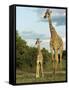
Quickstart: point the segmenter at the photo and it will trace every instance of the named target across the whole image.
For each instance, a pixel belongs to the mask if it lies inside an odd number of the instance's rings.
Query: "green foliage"
[[[33,47],[29,47],[26,42],[26,41],[21,38],[18,33],[17,31],[16,34],[16,68],[18,69],[22,69],[24,72],[24,70],[28,72],[29,72],[29,70],[33,72],[35,71],[35,67],[37,58],[37,48]],[[44,47],[42,50],[43,58],[44,64],[44,68],[45,67],[50,64],[47,63],[51,62],[51,53],[48,52],[48,49],[47,51]],[[63,60],[66,60],[66,51],[63,51],[63,55],[61,56],[63,56]]]
[[[36,53],[36,48],[32,47],[34,48],[27,46],[26,41],[21,38],[16,31],[16,67],[20,69],[27,67],[28,69],[28,67],[32,67],[35,63]]]
[[[51,60],[51,55],[48,51],[48,49],[47,51],[44,47],[42,50],[44,63],[45,63]]]

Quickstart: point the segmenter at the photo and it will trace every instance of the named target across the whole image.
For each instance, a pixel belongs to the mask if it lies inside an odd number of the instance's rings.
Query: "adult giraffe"
[[[62,41],[62,38],[57,33],[55,27],[52,25],[51,15],[52,11],[50,11],[50,9],[47,9],[47,11],[45,12],[45,14],[44,14],[44,18],[48,18],[48,22],[49,22],[49,29],[50,29],[50,33],[51,33],[51,38],[50,38],[50,48],[51,48],[51,52],[52,52],[53,69],[54,68],[54,73],[57,70],[57,64],[58,64],[59,60],[58,60],[58,51],[60,53],[60,63],[62,63],[63,41]],[[54,62],[56,63],[54,64]],[[55,56],[54,56],[55,55]],[[56,61],[56,62],[55,62]]]

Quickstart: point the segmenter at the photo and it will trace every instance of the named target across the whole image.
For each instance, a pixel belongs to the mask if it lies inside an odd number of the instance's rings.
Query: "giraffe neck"
[[[52,38],[54,37],[53,33],[54,35],[56,31],[55,30],[55,29],[52,24],[51,16],[48,18],[50,31],[51,35],[51,39]]]
[[[48,17],[49,25],[50,30],[51,32],[52,24],[51,17],[52,16]]]
[[[41,53],[40,44],[38,47],[38,54],[40,54]]]

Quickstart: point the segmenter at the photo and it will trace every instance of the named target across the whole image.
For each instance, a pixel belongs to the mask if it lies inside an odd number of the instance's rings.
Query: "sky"
[[[32,7],[34,8],[30,7],[21,7],[17,6],[16,9],[16,29],[21,37],[22,37],[22,39],[26,40],[27,44],[28,45],[32,47],[33,47],[35,46],[36,38],[39,38],[41,42],[41,48],[45,48],[49,50],[50,50],[50,46],[49,46],[51,34],[50,33],[48,19],[44,19],[43,17],[45,12],[47,9],[48,8],[40,8],[34,7],[36,8]],[[58,34],[62,39],[64,43],[64,49],[66,49],[66,13],[65,9],[56,9],[50,8],[50,9],[52,12],[51,16],[52,20],[52,23],[56,30]]]

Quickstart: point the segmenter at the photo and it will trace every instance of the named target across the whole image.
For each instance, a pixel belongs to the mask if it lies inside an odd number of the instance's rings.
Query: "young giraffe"
[[[43,78],[44,75],[43,74],[43,57],[40,47],[40,42],[41,42],[38,37],[35,44],[37,48],[37,59],[36,72],[36,78],[39,78],[40,76],[40,72]]]
[[[52,11],[49,10],[51,9],[47,9],[47,11],[45,13],[44,18],[48,18],[49,25],[51,36],[50,42],[50,46],[52,54],[52,60],[53,62],[54,74],[57,68],[57,65],[59,61],[58,58],[58,51],[60,54],[60,63],[62,63],[62,55],[63,47],[63,43],[62,39],[57,33],[53,25],[52,26],[51,15]],[[54,60],[56,61],[55,66],[54,64]],[[54,59],[54,55],[55,55],[55,59]]]

